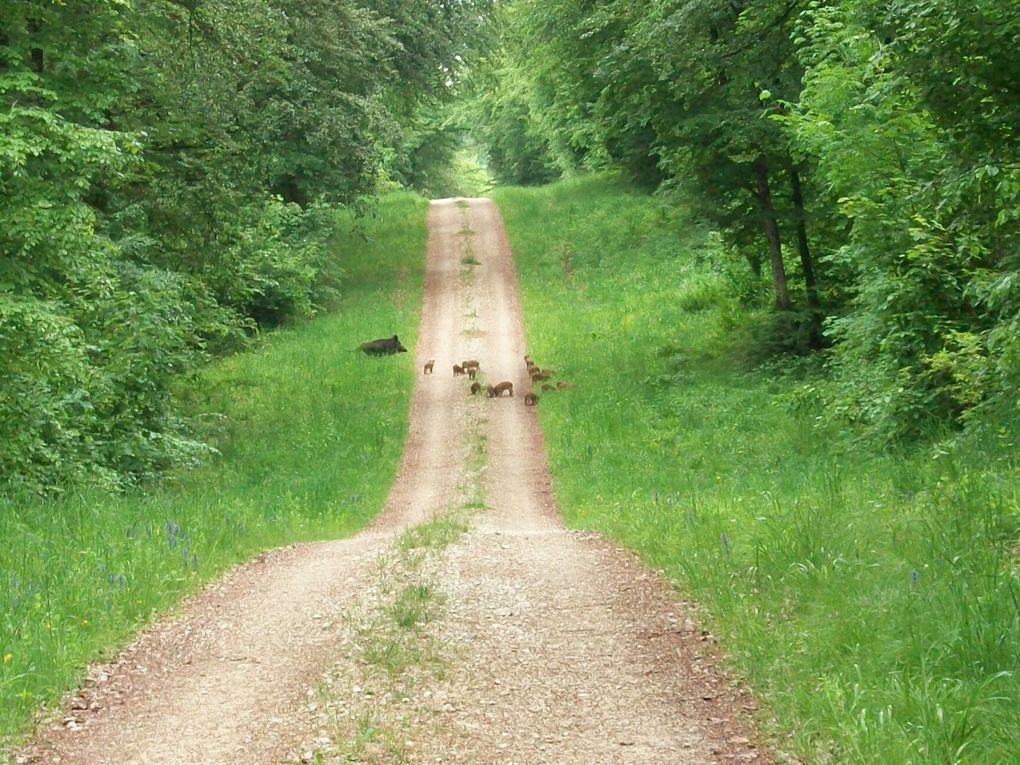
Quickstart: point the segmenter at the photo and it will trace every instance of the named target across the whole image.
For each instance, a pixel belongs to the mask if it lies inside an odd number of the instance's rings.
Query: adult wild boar
[[[401,352],[407,352],[407,350],[400,342],[396,334],[390,338],[377,339],[360,344],[359,349],[370,355],[389,355]]]

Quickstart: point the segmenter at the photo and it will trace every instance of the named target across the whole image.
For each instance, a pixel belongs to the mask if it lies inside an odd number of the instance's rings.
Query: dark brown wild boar
[[[386,338],[369,341],[361,344],[358,349],[370,355],[388,355],[403,352],[407,352],[407,350],[400,342],[396,334],[390,338]]]
[[[487,386],[487,390],[489,397],[501,397],[503,393],[508,392],[510,397],[513,397],[513,384],[509,381],[503,381],[494,386]]]

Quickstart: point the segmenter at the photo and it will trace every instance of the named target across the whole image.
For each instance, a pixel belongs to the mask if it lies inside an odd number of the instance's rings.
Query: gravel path
[[[773,761],[748,732],[752,697],[717,670],[712,638],[698,629],[696,606],[679,602],[664,581],[597,535],[567,531],[555,511],[536,410],[523,404],[529,386],[515,272],[499,214],[488,200],[440,200],[431,204],[426,289],[415,367],[435,358],[435,373],[417,378],[405,455],[386,508],[372,528],[350,540],[295,546],[271,552],[231,572],[135,640],[110,664],[91,668],[89,681],[13,761],[91,765],[344,762],[493,764],[622,763],[674,765]],[[470,357],[480,361],[485,382],[513,381],[515,396],[496,399],[470,395],[468,378],[452,375],[452,366]]]

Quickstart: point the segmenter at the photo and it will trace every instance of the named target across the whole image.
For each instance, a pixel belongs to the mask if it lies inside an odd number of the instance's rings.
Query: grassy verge
[[[703,602],[736,667],[765,697],[780,745],[811,763],[1015,763],[1020,749],[1020,590],[1017,562],[1020,496],[1014,431],[1002,426],[978,437],[919,444],[907,454],[876,454],[843,433],[817,430],[815,418],[828,383],[804,363],[752,367],[754,326],[765,317],[745,314],[729,297],[717,267],[723,258],[712,238],[657,202],[604,179],[581,179],[538,190],[504,189],[494,194],[508,227],[522,285],[529,351],[539,365],[554,367],[577,387],[543,395],[540,410],[559,502],[570,525],[600,529],[638,551]]]
[[[351,534],[377,514],[392,481],[403,445],[412,382],[411,353],[373,359],[353,350],[361,341],[396,334],[413,351],[419,314],[425,250],[424,201],[409,195],[388,196],[374,216],[358,223],[341,219],[334,247],[347,272],[340,311],[303,326],[271,334],[259,350],[213,364],[187,393],[189,408],[205,422],[221,456],[162,490],[122,497],[78,496],[47,504],[0,506],[0,743],[24,727],[40,703],[51,702],[77,681],[85,663],[126,638],[137,627],[230,566],[267,547],[303,540]]]

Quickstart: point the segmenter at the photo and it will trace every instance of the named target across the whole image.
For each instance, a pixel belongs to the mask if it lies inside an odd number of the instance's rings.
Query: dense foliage
[[[1015,391],[1020,378],[1020,140],[1020,67],[1010,65],[1020,30],[1020,14],[1011,0],[986,0],[968,4],[939,0],[609,0],[511,0],[499,8],[502,44],[480,72],[476,104],[480,134],[495,147],[493,167],[506,181],[533,182],[581,166],[621,166],[649,187],[690,190],[702,217],[717,226],[745,269],[734,275],[734,290],[751,301],[769,294],[778,311],[762,337],[783,349],[804,350],[825,345],[842,384],[827,410],[885,438],[908,435],[926,423],[964,423],[983,411],[1015,413]]]
[[[80,480],[118,487],[195,457],[203,449],[180,420],[170,396],[171,381],[210,355],[230,349],[255,330],[309,315],[335,297],[343,263],[327,251],[336,205],[356,205],[387,174],[422,175],[411,137],[418,113],[446,99],[480,21],[481,3],[367,0],[107,0],[66,3],[26,0],[0,6],[0,483],[0,491],[38,490]]]

